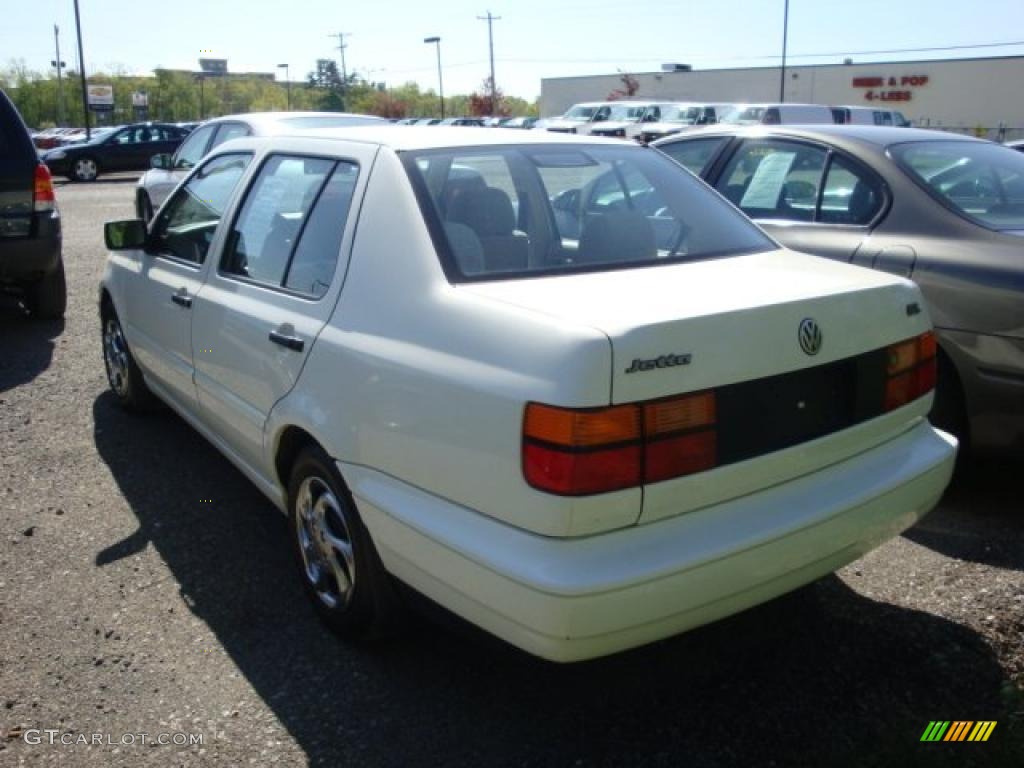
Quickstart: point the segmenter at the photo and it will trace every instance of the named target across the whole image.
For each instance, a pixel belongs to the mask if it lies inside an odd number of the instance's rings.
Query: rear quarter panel
[[[611,347],[607,336],[594,328],[560,323],[549,317],[466,291],[447,282],[404,170],[394,152],[382,148],[369,181],[353,245],[348,274],[332,318],[318,337],[296,389],[273,410],[268,428],[268,465],[272,465],[277,439],[288,425],[300,426],[315,436],[338,462],[363,467],[503,521],[544,535],[561,536],[588,533],[634,524],[640,515],[640,488],[575,500],[539,492],[526,485],[521,469],[521,432],[525,402],[534,400],[556,405],[597,406],[610,402]]]

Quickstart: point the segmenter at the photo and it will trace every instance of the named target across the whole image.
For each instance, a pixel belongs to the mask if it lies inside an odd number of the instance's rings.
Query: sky
[[[501,19],[493,23],[496,82],[505,93],[532,101],[540,95],[541,78],[658,70],[663,62],[687,63],[698,69],[779,64],[784,0],[515,0],[446,0],[442,2],[306,0],[79,0],[87,72],[115,69],[147,75],[156,67],[197,69],[199,57],[227,58],[230,71],[274,71],[277,64],[288,63],[292,81],[303,80],[318,58],[338,58],[336,33],[346,33],[346,69],[393,86],[414,80],[424,88],[437,88],[435,46],[422,43],[424,37],[439,35],[445,94],[466,93],[478,89],[488,74],[488,24],[476,18],[490,12]],[[950,0],[790,0],[788,58],[791,64],[837,63],[847,56],[858,62],[1024,54],[1024,1],[990,0],[980,5]],[[54,53],[53,24],[60,26],[62,59],[77,69],[73,0],[33,0],[30,12],[12,13],[16,0],[0,0],[0,67],[21,59],[31,69],[50,72]],[[878,54],[867,52],[980,45],[988,47]]]

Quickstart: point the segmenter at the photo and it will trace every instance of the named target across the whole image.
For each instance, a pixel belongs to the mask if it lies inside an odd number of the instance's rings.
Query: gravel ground
[[[565,667],[534,660],[448,617],[411,617],[403,634],[375,648],[343,646],[318,625],[291,567],[284,520],[249,483],[183,422],[166,411],[138,418],[119,411],[106,393],[94,302],[103,264],[101,221],[131,215],[132,184],[110,180],[60,188],[70,300],[66,324],[44,326],[26,320],[11,301],[0,310],[0,765],[118,766],[279,765],[725,766],[1019,766],[1024,764],[1024,506],[1019,492],[1022,464],[978,462],[922,524],[827,580],[754,610],[662,643],[606,659]],[[929,720],[998,720],[987,744],[922,744],[918,741]],[[55,729],[68,740],[109,733],[111,744],[28,744],[23,736],[34,729]],[[139,734],[201,734],[202,746],[142,745]],[[117,745],[123,734],[134,734],[135,744]]]

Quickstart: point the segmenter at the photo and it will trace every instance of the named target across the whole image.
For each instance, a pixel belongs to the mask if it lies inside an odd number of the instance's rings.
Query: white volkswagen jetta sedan
[[[822,577],[909,527],[936,504],[952,473],[956,442],[927,422],[935,373],[935,343],[920,292],[906,279],[786,251],[689,173],[659,153],[614,140],[468,129],[384,127],[338,129],[300,138],[246,138],[225,143],[200,162],[146,228],[139,220],[107,223],[108,263],[99,292],[104,357],[113,395],[127,407],[144,407],[155,395],[192,424],[289,516],[298,571],[322,618],[343,636],[358,636],[381,623],[396,579],[511,643],[550,660],[574,661],[644,644],[731,614]],[[752,194],[781,194],[781,175],[765,174]]]

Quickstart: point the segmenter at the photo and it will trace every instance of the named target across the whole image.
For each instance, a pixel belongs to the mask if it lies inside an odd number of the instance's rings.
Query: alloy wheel
[[[303,479],[296,497],[295,522],[305,576],[320,602],[328,608],[346,607],[351,600],[356,582],[355,557],[346,510],[326,480],[315,475]]]

